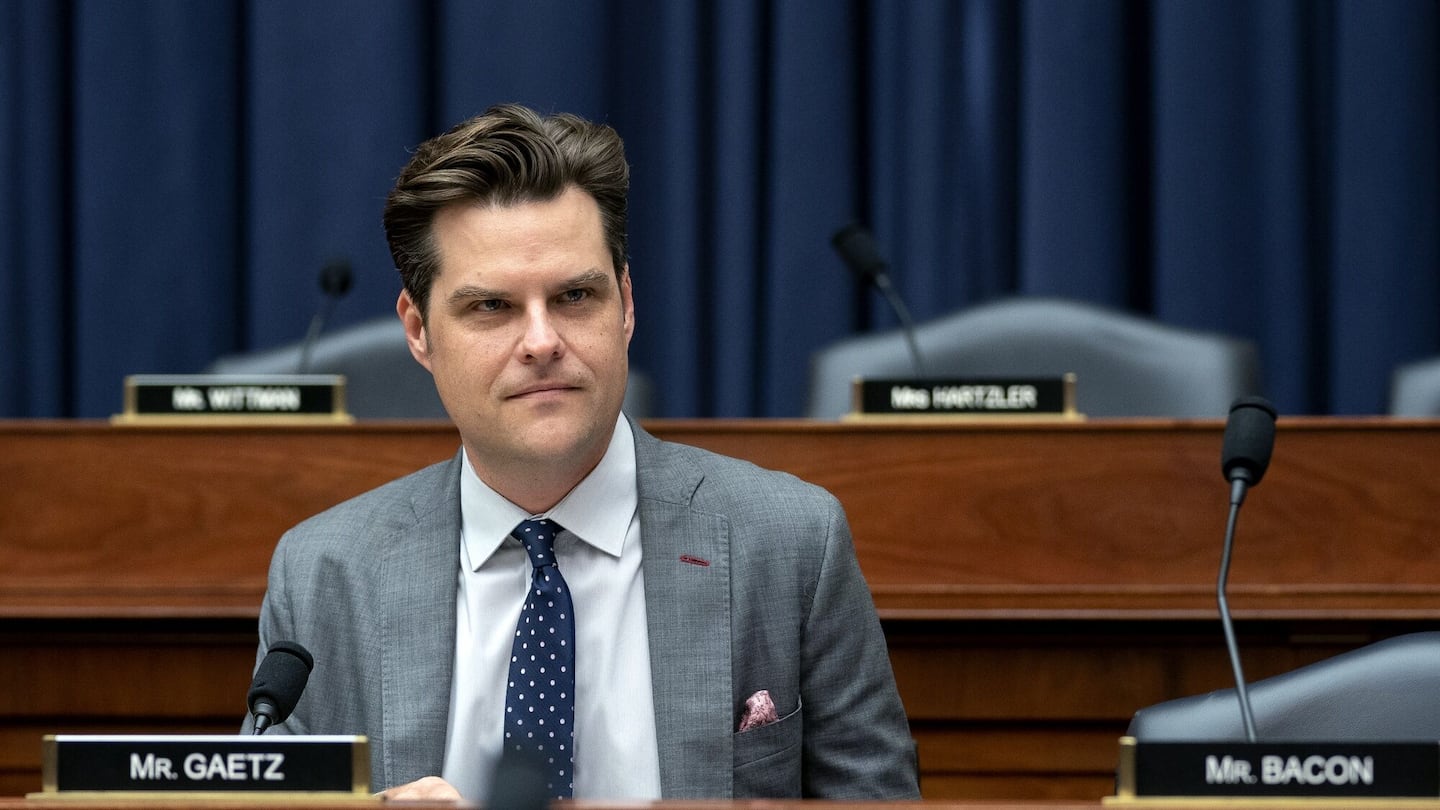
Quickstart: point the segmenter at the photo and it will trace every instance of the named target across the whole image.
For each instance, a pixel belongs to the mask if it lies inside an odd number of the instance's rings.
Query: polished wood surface
[[[647,421],[653,433],[786,470],[831,489],[846,506],[863,567],[883,617],[896,674],[920,751],[923,790],[927,799],[1094,800],[1111,792],[1117,739],[1135,708],[1228,685],[1229,671],[1215,617],[1214,586],[1229,492],[1219,472],[1222,423],[1155,420],[1072,424],[747,422]],[[280,533],[309,514],[457,451],[458,438],[449,424],[365,424],[341,427],[117,427],[102,423],[8,422],[0,425],[0,659],[0,796],[38,789],[39,736],[47,732],[228,732],[237,729],[255,651],[255,622],[270,553]],[[1273,464],[1242,513],[1230,589],[1250,677],[1262,678],[1398,632],[1434,626],[1440,606],[1440,422],[1373,419],[1282,419]]]
[[[804,800],[697,800],[642,802],[562,801],[550,805],[557,810],[762,810],[971,810],[1097,810],[1102,807],[1119,807],[1137,810],[1226,810],[1255,806],[1271,810],[1313,810],[1318,807],[1351,810],[1433,810],[1440,807],[1440,800],[1416,799],[1285,799],[1267,798],[1258,803],[1231,799],[1165,798],[1117,802],[1053,800],[1049,801],[933,800],[893,802]],[[180,798],[138,803],[134,800],[101,797],[83,799],[0,797],[0,810],[133,810],[136,806],[157,807],[166,810],[252,810],[257,806],[314,810],[370,810],[383,804],[378,800],[307,797],[289,800]],[[480,804],[433,801],[408,801],[385,806],[402,806],[411,810],[448,810],[484,807]]]
[[[1064,810],[1097,809],[1100,801],[834,801],[806,800],[726,801],[708,800],[704,801],[634,801],[624,804],[607,801],[558,801],[553,807],[572,810],[753,810],[758,809],[773,810]],[[380,805],[379,801],[350,798],[309,797],[298,800],[266,800],[262,798],[176,798],[146,805],[168,810],[255,810],[265,806],[280,809],[319,807],[336,810],[371,810]],[[117,798],[87,798],[83,799],[0,797],[0,810],[134,810],[135,802]],[[446,801],[406,801],[400,805],[410,810],[455,809],[459,807],[481,807],[480,804],[457,804]],[[1287,810],[1282,804],[1266,804],[1277,810]],[[1189,806],[1172,806],[1179,810]]]
[[[886,618],[1212,617],[1215,572],[1229,494],[1219,472],[1221,422],[1131,421],[993,426],[973,423],[868,424],[749,420],[647,422],[654,434],[745,458],[826,486],[844,502],[877,604]],[[366,424],[344,427],[116,428],[103,423],[0,422],[0,514],[13,515],[0,539],[0,616],[255,616],[270,551],[280,532],[300,519],[411,470],[454,454],[459,440],[449,424]],[[1440,476],[1440,426],[1430,421],[1282,419],[1272,467],[1244,510],[1231,579],[1232,606],[1239,617],[1440,618]]]

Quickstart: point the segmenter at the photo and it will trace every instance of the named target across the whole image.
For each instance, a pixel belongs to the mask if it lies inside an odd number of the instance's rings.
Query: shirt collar
[[[500,546],[519,522],[528,518],[550,517],[584,542],[612,556],[619,557],[623,550],[630,523],[638,506],[634,436],[628,421],[622,414],[619,418],[606,452],[597,466],[553,508],[541,515],[531,515],[494,491],[478,477],[467,455],[462,452],[463,468],[460,480],[462,540],[474,569],[478,569]]]

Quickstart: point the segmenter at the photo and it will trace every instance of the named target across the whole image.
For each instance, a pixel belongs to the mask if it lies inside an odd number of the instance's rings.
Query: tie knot
[[[522,521],[510,534],[521,542],[530,558],[533,567],[538,568],[556,564],[553,547],[555,538],[563,529],[560,525],[549,519],[529,519]]]

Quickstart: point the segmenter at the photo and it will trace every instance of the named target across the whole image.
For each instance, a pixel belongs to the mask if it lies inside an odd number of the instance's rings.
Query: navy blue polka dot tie
[[[574,651],[573,605],[569,589],[559,571],[554,554],[554,540],[563,528],[548,519],[523,521],[511,534],[524,545],[533,566],[532,582],[518,622],[510,661],[504,732],[506,750],[527,756],[538,764],[545,773],[550,793],[555,798],[573,797]]]

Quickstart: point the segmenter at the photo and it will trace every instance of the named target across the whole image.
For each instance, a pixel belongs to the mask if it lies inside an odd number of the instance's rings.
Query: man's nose
[[[563,341],[549,312],[540,306],[527,311],[521,345],[522,352],[528,361],[557,359],[563,351]]]

